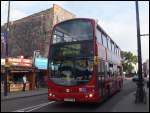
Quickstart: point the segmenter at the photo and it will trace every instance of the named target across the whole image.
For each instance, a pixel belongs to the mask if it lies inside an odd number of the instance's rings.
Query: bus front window
[[[85,40],[89,40],[93,38],[93,31],[91,22],[83,20],[78,20],[74,21],[69,21],[62,23],[61,23],[54,28],[53,33],[53,44],[58,43],[70,42],[77,41]]]

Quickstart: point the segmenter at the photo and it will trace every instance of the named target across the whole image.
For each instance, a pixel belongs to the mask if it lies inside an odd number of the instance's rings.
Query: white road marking
[[[29,112],[40,108],[46,106],[55,102],[56,101],[52,101],[50,102],[44,103],[37,105],[25,108],[14,111],[12,112]]]

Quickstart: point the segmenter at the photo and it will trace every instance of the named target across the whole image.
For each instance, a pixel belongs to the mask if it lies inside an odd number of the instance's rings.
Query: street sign
[[[41,58],[43,57],[39,58],[35,58],[35,62],[34,63],[36,64],[34,64],[37,69],[40,69],[47,70],[47,66],[48,60],[47,58]]]
[[[2,43],[6,43],[6,34],[5,33],[1,33],[1,41]]]

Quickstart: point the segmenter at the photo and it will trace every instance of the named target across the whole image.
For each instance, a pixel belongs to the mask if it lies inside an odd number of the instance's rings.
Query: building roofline
[[[66,12],[74,16],[75,18],[76,16],[76,15],[67,10],[60,6],[56,4],[53,4],[53,8],[55,6],[57,6]]]
[[[32,19],[35,15],[35,17],[39,15],[44,12],[50,11],[50,10],[54,9],[54,5],[59,7],[60,8],[66,12],[74,16],[75,18],[76,15],[67,10],[56,4],[55,5],[54,3],[52,7],[39,12],[37,12],[33,14],[27,16],[20,19],[14,20],[15,21],[11,21],[9,22],[13,24],[10,25],[15,24],[16,24],[20,22],[26,21],[26,19],[31,18]],[[4,23],[5,24],[0,27],[2,27],[6,25],[7,23],[8,22]]]
[[[25,21],[25,19],[31,18],[31,19],[35,17],[33,16],[38,17],[38,15],[42,14],[41,13],[50,11],[52,8],[50,8],[39,12],[37,12],[35,13],[22,18],[11,22],[14,22],[12,23],[23,21],[21,20]],[[40,16],[39,15],[39,17],[40,17]]]

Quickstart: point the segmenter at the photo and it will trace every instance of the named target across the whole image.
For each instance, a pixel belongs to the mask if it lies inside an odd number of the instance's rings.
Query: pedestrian
[[[25,75],[23,77],[23,91],[25,91],[27,79]]]
[[[35,80],[36,88],[39,88],[39,81],[38,76],[38,72],[36,72],[35,75]]]

